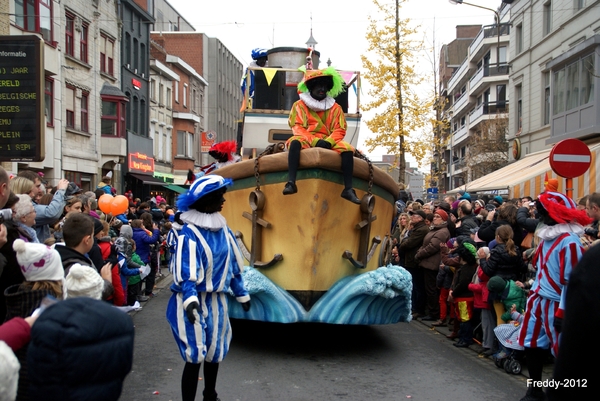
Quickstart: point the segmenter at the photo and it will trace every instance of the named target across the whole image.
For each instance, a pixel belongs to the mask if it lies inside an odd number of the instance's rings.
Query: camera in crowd
[[[13,215],[12,209],[1,209],[0,212],[0,224],[4,223],[6,221],[11,221],[12,219],[12,213]]]
[[[496,209],[495,205],[494,205],[490,203],[489,203],[485,205],[485,209],[488,211],[494,211]]]
[[[597,228],[589,227],[584,229],[585,234],[596,239],[598,236],[599,231]]]

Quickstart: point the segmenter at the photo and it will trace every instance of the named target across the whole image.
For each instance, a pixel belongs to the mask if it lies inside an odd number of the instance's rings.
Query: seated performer
[[[332,66],[324,70],[306,70],[303,81],[298,84],[300,100],[294,103],[291,110],[288,122],[294,134],[286,143],[289,152],[288,159],[288,180],[283,191],[284,196],[297,193],[296,178],[301,149],[319,147],[333,150],[341,155],[341,167],[344,183],[344,189],[341,194],[343,198],[360,205],[360,201],[352,187],[353,161],[354,149],[352,145],[344,141],[347,126],[343,110],[340,105],[335,102],[334,98],[344,91],[343,80],[339,73]]]

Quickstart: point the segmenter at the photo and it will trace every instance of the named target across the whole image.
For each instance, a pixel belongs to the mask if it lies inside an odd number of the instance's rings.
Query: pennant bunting
[[[357,94],[357,88],[355,82],[354,84],[353,82],[352,87],[354,90],[355,94]]]
[[[352,79],[354,75],[355,74],[351,71],[341,71],[340,74],[344,80],[344,82],[348,85]]]
[[[267,82],[268,85],[270,86],[271,83],[273,78],[277,72],[277,69],[275,68],[263,68],[262,71],[264,72]]]

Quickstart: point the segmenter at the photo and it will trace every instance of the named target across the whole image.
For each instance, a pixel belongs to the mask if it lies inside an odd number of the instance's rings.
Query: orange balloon
[[[113,216],[115,216],[123,213],[128,210],[129,202],[128,198],[123,195],[117,195],[117,196],[113,198],[111,205],[111,212]]]
[[[107,214],[111,213],[111,206],[113,199],[112,195],[107,194],[103,194],[98,200],[98,206],[102,212],[106,213]]]

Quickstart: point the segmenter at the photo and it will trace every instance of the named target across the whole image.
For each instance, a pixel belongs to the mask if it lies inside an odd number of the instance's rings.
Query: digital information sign
[[[0,161],[26,162],[31,161],[42,161],[45,156],[44,146],[45,142],[44,84],[43,40],[36,36],[29,35],[25,36],[0,36]]]

